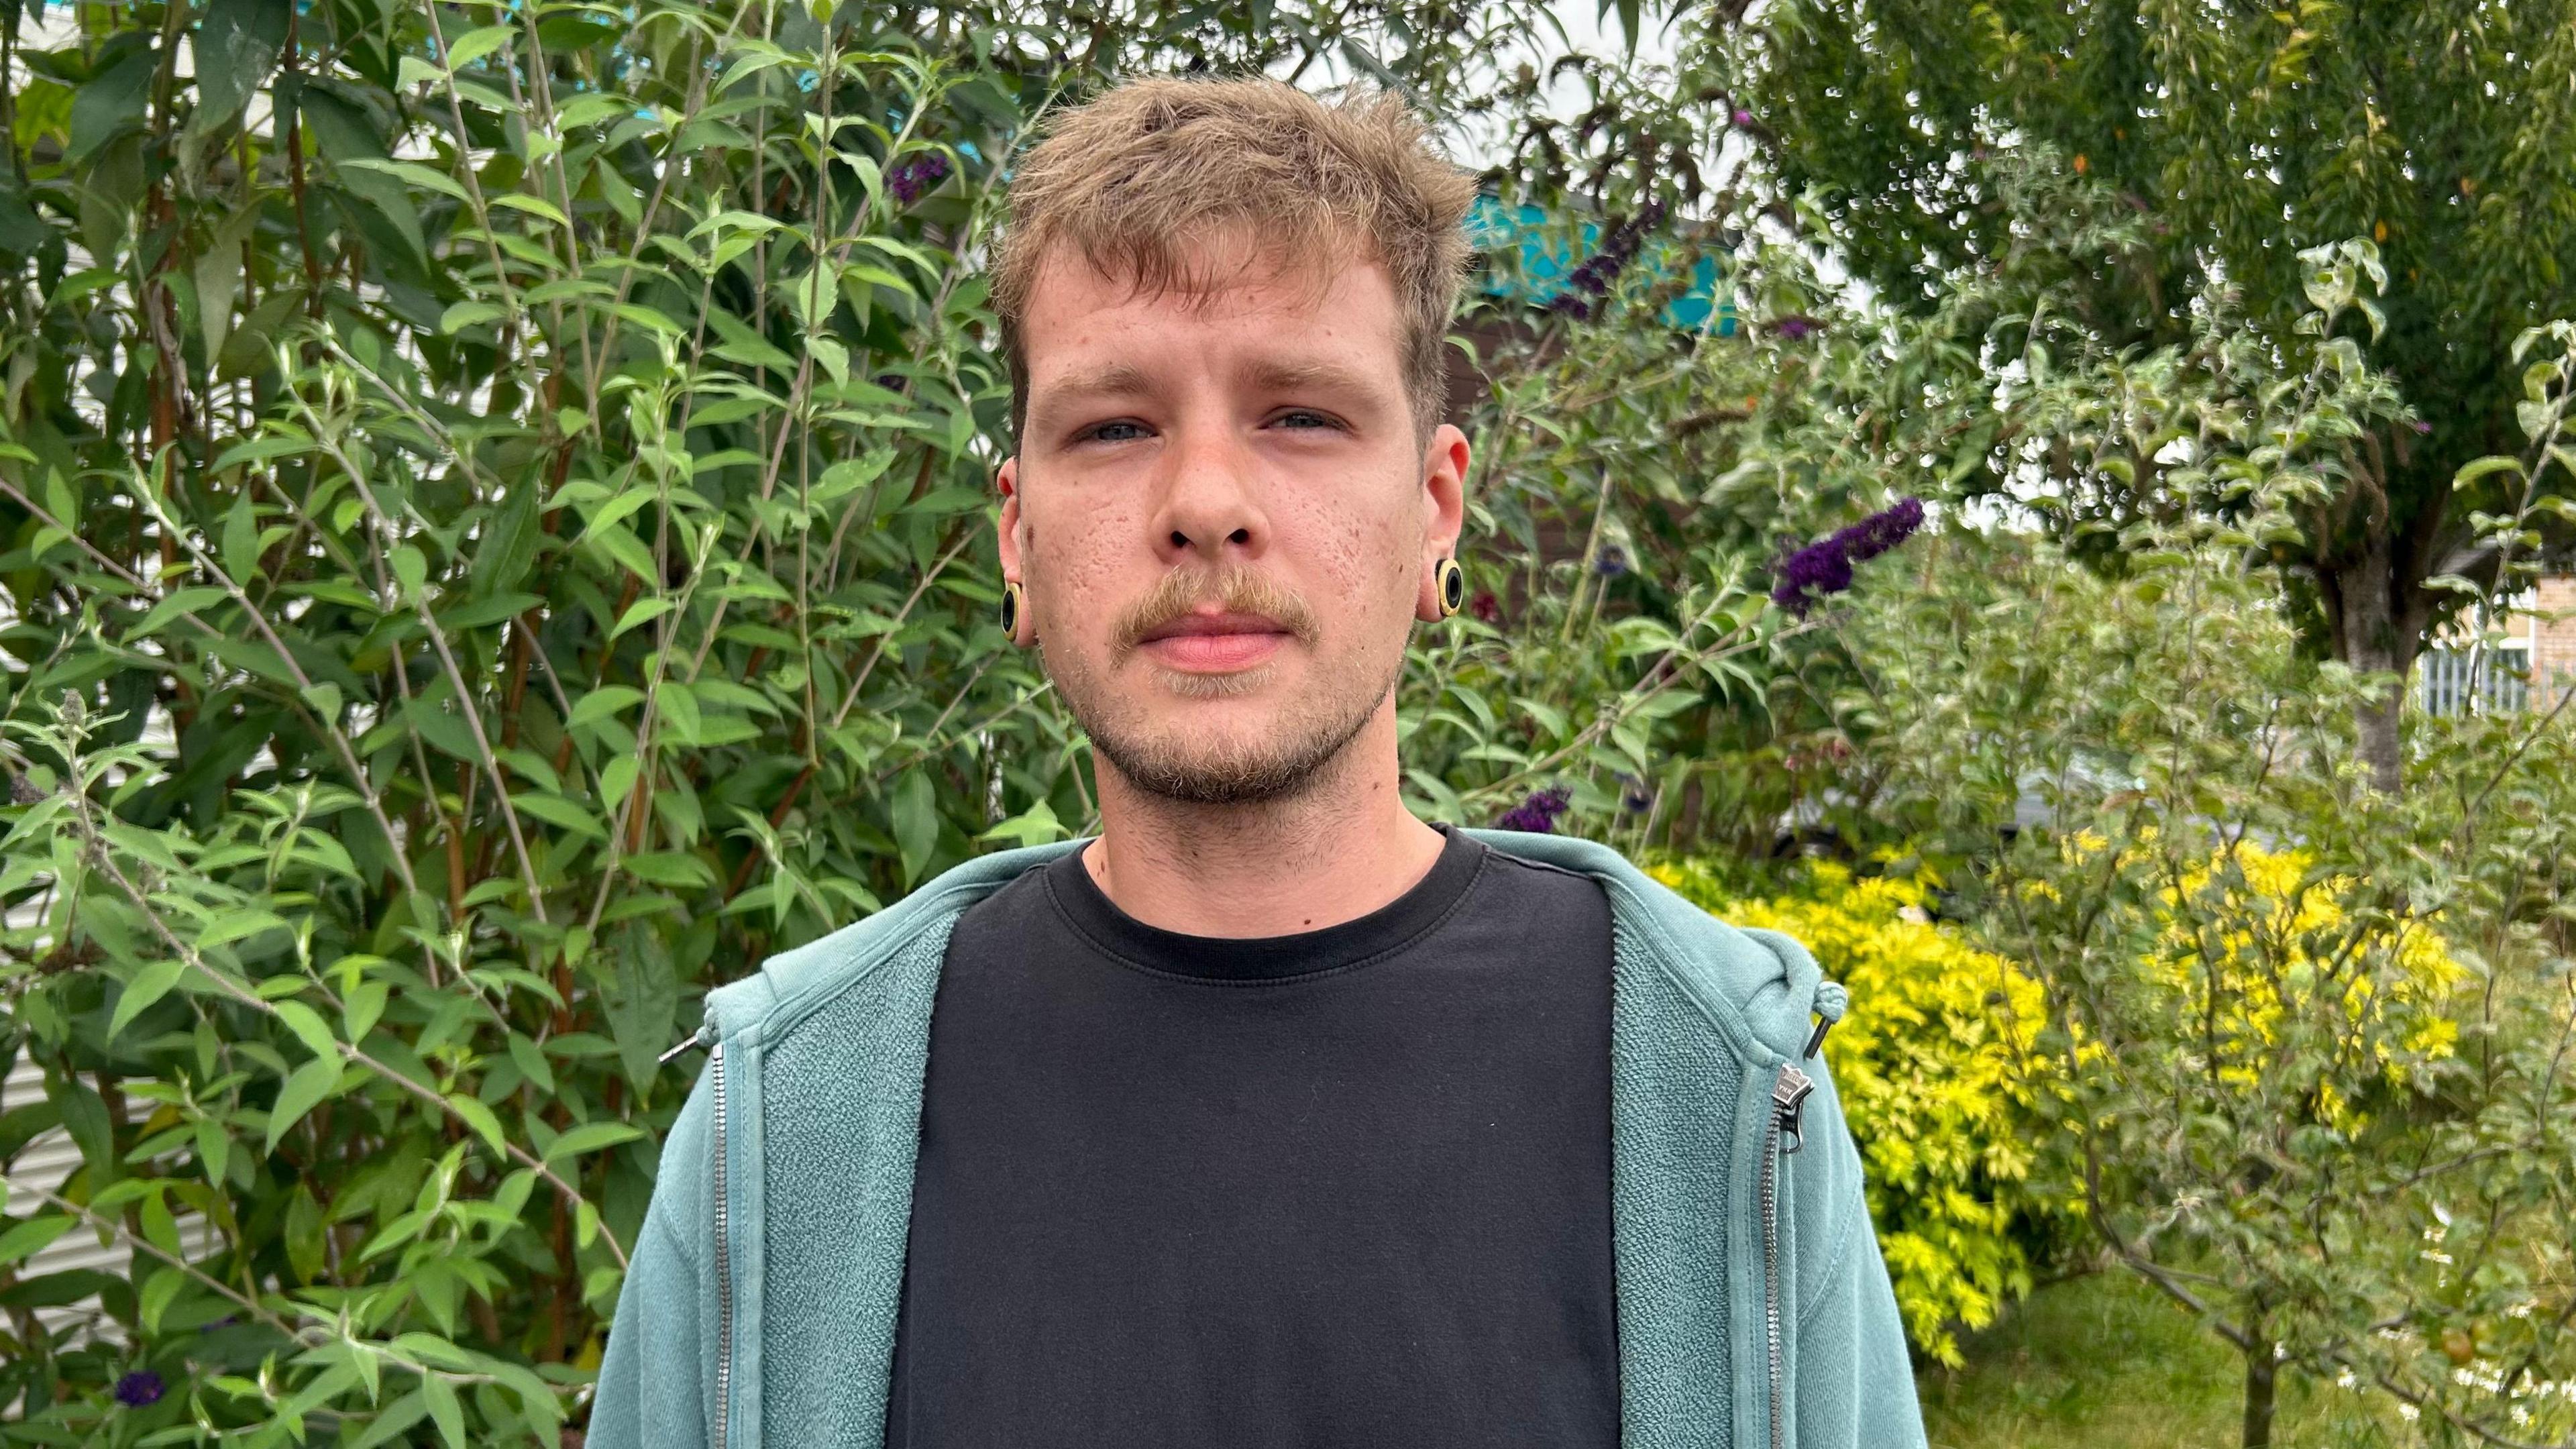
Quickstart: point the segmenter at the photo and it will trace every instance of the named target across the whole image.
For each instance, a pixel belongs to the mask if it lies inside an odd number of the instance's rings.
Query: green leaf
[[[623,685],[607,685],[594,690],[574,701],[567,723],[567,728],[586,728],[615,717],[644,698],[641,691]]]
[[[156,51],[146,44],[129,49],[75,89],[69,116],[69,143],[62,153],[64,163],[76,166],[88,160],[118,136],[142,124],[156,66]]]
[[[342,1062],[336,1053],[311,1059],[287,1078],[270,1113],[262,1155],[273,1155],[282,1136],[338,1086],[342,1073]]]
[[[646,883],[677,888],[706,888],[714,883],[713,873],[696,856],[676,851],[659,851],[626,856],[620,861],[621,868]]]
[[[445,630],[460,631],[486,627],[506,621],[542,605],[544,601],[536,596],[524,593],[504,593],[474,600],[438,614],[438,621]]]
[[[529,792],[512,795],[512,805],[519,813],[591,838],[605,840],[607,832],[597,815],[575,802],[557,795]]]
[[[163,1267],[150,1278],[137,1299],[137,1317],[146,1334],[157,1334],[160,1330],[160,1322],[170,1306],[189,1285],[188,1276],[173,1267]]]
[[[495,24],[474,29],[450,42],[445,59],[449,70],[460,70],[513,41],[518,27],[508,24]]]
[[[162,998],[190,968],[179,958],[151,962],[139,970],[121,993],[107,1029],[107,1036],[112,1041],[138,1015]]]
[[[353,159],[342,163],[347,168],[381,172],[414,186],[422,187],[470,204],[470,195],[464,186],[445,173],[416,162],[366,157]]]
[[[65,1131],[80,1148],[85,1161],[99,1177],[110,1182],[122,1175],[113,1148],[111,1121],[105,1104],[97,1091],[79,1079],[46,1074],[45,1092]]]
[[[543,1095],[552,1096],[556,1089],[552,1068],[534,1041],[521,1032],[511,1031],[507,1039],[507,1047],[511,1060]]]
[[[192,60],[198,101],[187,126],[190,134],[205,135],[236,118],[279,60],[288,28],[291,0],[209,0],[194,43]]]
[[[510,208],[540,217],[562,227],[570,228],[570,221],[560,209],[552,203],[524,193],[509,193],[490,198],[490,204],[497,208]],[[663,326],[660,330],[677,330],[665,319],[661,319]],[[621,313],[628,309],[620,307]]]
[[[660,616],[677,606],[677,600],[668,596],[654,596],[637,600],[630,606],[611,631],[611,639],[619,637],[638,626]]]
[[[377,978],[360,982],[345,993],[344,1004],[349,1040],[353,1043],[362,1043],[382,1015],[389,998],[389,986]]]
[[[499,305],[485,301],[469,299],[452,304],[443,311],[438,322],[438,330],[441,335],[453,335],[471,326],[502,319],[506,314]]]
[[[423,1375],[422,1392],[429,1412],[447,1449],[468,1449],[462,1410],[455,1390],[448,1381],[434,1373]]]
[[[405,188],[400,177],[358,163],[386,161],[388,157],[380,113],[360,99],[363,93],[318,76],[305,82],[297,94],[298,110],[319,150],[335,169],[338,183],[372,213],[374,228],[398,245],[397,255],[424,272],[428,267],[427,250],[420,223],[420,198]],[[370,227],[369,216],[353,216],[363,230]]]
[[[299,1183],[288,1202],[283,1234],[289,1265],[300,1279],[308,1283],[320,1276],[327,1264],[324,1216],[307,1183]]]
[[[681,745],[694,745],[700,742],[702,719],[698,703],[686,685],[666,679],[655,690],[654,706],[669,734]]]
[[[568,1129],[545,1150],[544,1159],[550,1163],[583,1155],[629,1141],[638,1140],[645,1134],[627,1122],[598,1121],[577,1125]]]
[[[481,1101],[461,1093],[450,1092],[445,1099],[461,1118],[478,1133],[496,1154],[506,1155],[506,1139],[497,1116]]]
[[[934,787],[928,770],[907,770],[893,792],[891,804],[893,834],[898,846],[906,887],[921,877],[936,842],[938,827]]]
[[[298,1001],[286,1000],[276,1003],[273,1009],[282,1022],[318,1057],[339,1058],[339,1045],[320,1015],[310,1007]]]
[[[2474,460],[2460,468],[2454,476],[2453,485],[2455,489],[2466,488],[2480,479],[2498,472],[2510,471],[2518,477],[2523,474],[2524,466],[2518,459],[2509,456],[2489,455]]]
[[[1047,843],[1064,837],[1070,833],[1062,824],[1047,801],[1040,800],[1027,811],[993,826],[977,836],[978,840],[1009,840],[1023,846]]]
[[[659,1055],[670,1045],[679,1002],[679,979],[668,945],[648,922],[627,922],[608,938],[615,950],[592,958],[592,970],[602,978],[604,1010],[628,1081],[640,1093],[646,1091],[660,1068]]]
[[[249,494],[246,490],[236,498],[232,507],[228,510],[219,548],[224,569],[235,583],[247,585],[257,577],[260,548],[258,519]]]
[[[462,719],[431,703],[416,698],[404,704],[404,717],[428,744],[454,759],[476,764],[482,759],[475,735]]]
[[[221,1123],[210,1117],[199,1119],[194,1128],[195,1145],[207,1182],[220,1188],[226,1179],[233,1143],[230,1135]]]
[[[237,906],[219,912],[203,924],[196,933],[195,944],[201,952],[273,930],[283,931],[290,929],[285,921],[272,912],[256,906]]]
[[[374,1449],[408,1430],[429,1414],[428,1398],[424,1391],[416,1390],[390,1404],[358,1434],[346,1442],[346,1449]]]
[[[397,546],[391,553],[391,565],[407,600],[418,599],[426,590],[427,562],[420,550],[411,544],[406,543]]]
[[[204,610],[228,598],[227,590],[217,586],[199,585],[179,589],[160,599],[125,636],[137,639],[149,637],[174,618]]]
[[[30,1257],[55,1241],[76,1225],[78,1219],[65,1215],[31,1217],[23,1220],[0,1219],[10,1224],[5,1231],[0,1231],[0,1267],[5,1267]]]

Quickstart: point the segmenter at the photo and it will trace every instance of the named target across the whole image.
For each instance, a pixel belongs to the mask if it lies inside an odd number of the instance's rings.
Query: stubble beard
[[[1046,670],[1097,752],[1134,788],[1164,800],[1195,805],[1234,806],[1268,803],[1294,797],[1311,787],[1362,731],[1394,686],[1403,661],[1400,650],[1391,668],[1371,684],[1360,662],[1317,679],[1301,700],[1283,701],[1279,715],[1262,737],[1250,740],[1195,741],[1186,721],[1155,727],[1145,709],[1122,708],[1102,682],[1077,666],[1042,656]],[[1273,682],[1278,671],[1267,662],[1252,669],[1222,675],[1196,674],[1150,666],[1149,690],[1166,690],[1185,699],[1208,700],[1255,695]]]

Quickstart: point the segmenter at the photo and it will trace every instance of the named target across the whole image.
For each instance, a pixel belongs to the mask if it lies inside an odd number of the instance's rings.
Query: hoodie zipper
[[[1764,1254],[1766,1326],[1770,1412],[1769,1430],[1771,1449],[1785,1449],[1785,1376],[1780,1258],[1779,1177],[1784,1157],[1802,1147],[1801,1122],[1804,1102],[1814,1089],[1814,1082],[1793,1063],[1781,1065],[1772,1090],[1772,1114],[1766,1131],[1760,1190]]]
[[[716,1371],[716,1402],[711,1449],[725,1449],[730,1412],[730,1384],[732,1373],[732,1299],[727,1228],[726,1163],[727,1104],[722,1042],[710,1046],[709,1068],[711,1075],[714,1141],[714,1266],[719,1299],[718,1352]]]

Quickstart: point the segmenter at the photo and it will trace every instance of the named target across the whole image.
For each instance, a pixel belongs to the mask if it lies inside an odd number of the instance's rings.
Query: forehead
[[[1382,264],[1361,256],[1313,263],[1267,256],[1235,243],[1184,249],[1167,280],[1141,280],[1132,272],[1105,271],[1075,250],[1052,248],[1037,271],[1019,331],[1032,392],[1110,361],[1156,371],[1179,365],[1211,366],[1310,357],[1380,373],[1389,386],[1401,385],[1399,308],[1392,280]]]

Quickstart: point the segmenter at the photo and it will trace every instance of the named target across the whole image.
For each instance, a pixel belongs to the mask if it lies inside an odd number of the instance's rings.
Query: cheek
[[[1342,510],[1310,519],[1307,536],[1314,540],[1309,557],[1320,582],[1353,607],[1373,611],[1398,594],[1409,600],[1418,567],[1419,533],[1406,516],[1390,510],[1362,512]]]
[[[1027,525],[1026,549],[1033,562],[1033,588],[1053,604],[1059,628],[1104,624],[1114,612],[1107,601],[1119,586],[1120,574],[1132,562],[1117,543],[1133,539],[1138,522],[1126,512],[1114,508],[1088,511],[1073,517],[1049,515],[1042,529],[1034,520]]]

